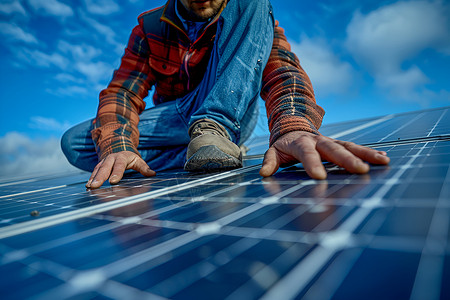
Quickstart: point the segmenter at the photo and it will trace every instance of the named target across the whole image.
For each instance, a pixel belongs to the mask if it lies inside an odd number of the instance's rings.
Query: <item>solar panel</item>
[[[213,174],[191,174],[181,171],[163,172],[150,179],[130,173],[119,185],[88,191],[83,187],[90,174],[80,173],[0,182],[0,296],[6,299],[256,299],[450,299],[450,142],[449,138],[450,118],[449,107],[324,126],[322,133],[341,139],[370,145],[387,152],[391,159],[390,166],[372,166],[370,174],[352,175],[327,162],[328,179],[323,181],[310,180],[300,164],[282,170],[268,179],[258,176],[263,151],[267,148],[267,136],[252,139],[244,168]]]

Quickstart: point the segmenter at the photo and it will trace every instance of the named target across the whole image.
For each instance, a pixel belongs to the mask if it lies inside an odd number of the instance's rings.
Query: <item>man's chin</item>
[[[215,16],[217,12],[216,12],[211,8],[201,8],[191,13],[199,20],[207,20],[210,18]]]
[[[197,2],[192,3],[189,10],[188,11],[192,18],[197,20],[200,21],[205,21],[209,19],[214,17],[219,12],[226,2],[227,1],[217,1],[219,2],[213,1],[207,1],[200,3],[195,3]]]

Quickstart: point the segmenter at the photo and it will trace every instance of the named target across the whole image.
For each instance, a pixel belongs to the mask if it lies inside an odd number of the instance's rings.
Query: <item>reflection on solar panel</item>
[[[325,182],[308,179],[300,164],[283,170],[265,180],[258,175],[261,154],[267,146],[266,138],[253,139],[245,168],[216,174],[188,174],[182,171],[162,173],[151,179],[130,174],[121,184],[90,191],[83,189],[89,174],[71,174],[57,177],[37,178],[0,182],[0,294],[2,299],[253,299],[450,299],[450,134],[450,108],[439,109],[325,126],[321,132],[332,137],[371,145],[388,153],[392,161],[389,166],[373,166],[371,172],[365,175],[350,175],[334,165],[327,164],[329,176]]]

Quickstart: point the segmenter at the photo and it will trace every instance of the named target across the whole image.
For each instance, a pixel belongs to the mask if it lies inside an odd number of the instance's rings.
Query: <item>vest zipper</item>
[[[188,49],[184,56],[183,61],[183,66],[185,70],[187,77],[188,81],[187,82],[187,90],[189,91],[191,86],[190,79],[189,66],[189,62],[191,58],[193,53],[190,51],[193,49],[192,44],[191,44]]]

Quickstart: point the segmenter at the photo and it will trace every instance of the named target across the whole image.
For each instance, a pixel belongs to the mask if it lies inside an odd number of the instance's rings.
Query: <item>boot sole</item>
[[[213,145],[208,145],[200,148],[188,159],[184,167],[185,171],[207,171],[226,170],[238,168],[242,167],[242,155],[238,159],[221,151],[217,146]]]

